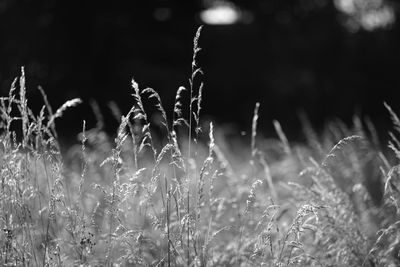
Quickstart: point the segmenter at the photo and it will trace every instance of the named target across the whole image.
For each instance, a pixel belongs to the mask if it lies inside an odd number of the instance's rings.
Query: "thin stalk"
[[[188,168],[187,175],[187,265],[190,266],[190,250],[189,252],[190,244],[190,170],[189,163],[191,148],[191,135],[192,115],[192,103],[190,103],[190,115],[189,124],[188,145],[188,149],[187,164]],[[190,99],[192,99],[193,91],[191,85],[190,94]]]
[[[46,263],[46,259],[47,247],[49,236],[50,218],[51,207],[49,205],[48,210],[49,214],[48,215],[47,225],[46,229],[45,242],[43,260],[43,265],[47,264]],[[49,176],[46,162],[44,157],[43,160],[43,161],[45,173],[47,179],[48,193],[51,200],[51,189]]]
[[[168,266],[169,267],[171,266],[170,247],[170,216],[169,212],[170,198],[170,192],[168,189],[168,183],[166,177],[164,177],[165,179],[166,198],[166,214],[167,232],[167,243],[168,241],[167,248]]]
[[[188,215],[187,224],[187,259],[188,267],[190,264],[190,173],[189,162],[191,155],[192,126],[193,106],[194,99],[193,95],[194,85],[194,81],[197,73],[201,73],[201,69],[197,67],[196,58],[197,54],[200,50],[200,46],[199,48],[198,43],[202,27],[201,25],[198,29],[194,38],[193,56],[191,70],[192,70],[191,77],[189,80],[190,86],[190,94],[189,117],[189,125],[188,142],[188,146],[187,169],[188,167],[187,176],[187,181],[188,185],[187,194],[187,217]]]

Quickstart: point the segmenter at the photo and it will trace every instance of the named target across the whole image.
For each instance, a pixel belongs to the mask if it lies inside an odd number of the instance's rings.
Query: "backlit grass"
[[[201,27],[195,35],[191,75],[188,86],[177,89],[173,114],[167,114],[157,92],[150,88],[142,88],[134,79],[131,84],[132,108],[123,116],[115,105],[111,109],[120,123],[115,136],[105,134],[100,121],[94,129],[87,129],[84,121],[79,137],[81,144],[70,148],[68,153],[61,157],[55,123],[67,109],[80,103],[79,98],[68,101],[54,112],[43,90],[44,104],[39,114],[34,114],[29,107],[26,95],[24,70],[13,83],[8,96],[1,98],[0,180],[0,262],[2,266],[359,266],[400,266],[400,236],[399,232],[400,194],[400,140],[400,121],[389,105],[385,104],[394,126],[389,145],[393,153],[387,159],[373,125],[368,119],[355,117],[351,128],[338,121],[329,123],[322,134],[316,134],[306,117],[302,116],[303,133],[306,141],[302,144],[293,144],[285,137],[284,124],[274,121],[277,139],[265,139],[256,132],[260,105],[255,105],[253,118],[249,118],[252,139],[248,144],[238,143],[233,148],[225,141],[223,128],[201,121],[201,105],[203,90],[201,80],[202,72],[197,62]],[[153,122],[145,108],[154,104],[160,116]],[[162,138],[153,134],[155,129],[163,134]]]

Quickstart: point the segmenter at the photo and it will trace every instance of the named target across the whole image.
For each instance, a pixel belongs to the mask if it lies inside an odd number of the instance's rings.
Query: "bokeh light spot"
[[[395,13],[393,7],[388,4],[383,0],[335,0],[334,2],[337,9],[345,15],[344,23],[348,28],[349,30],[354,32],[360,29],[371,31],[381,28],[386,28],[393,24],[396,18]]]
[[[222,1],[214,1],[210,7],[204,10],[200,13],[200,17],[202,21],[206,24],[217,25],[228,25],[238,23],[241,18],[241,14],[237,7],[230,2]]]

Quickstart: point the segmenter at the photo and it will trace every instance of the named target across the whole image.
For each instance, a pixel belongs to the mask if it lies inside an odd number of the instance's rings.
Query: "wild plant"
[[[390,106],[385,104],[394,125],[394,131],[389,133],[389,147],[395,156],[390,155],[382,146],[377,130],[370,119],[357,115],[350,126],[339,120],[332,121],[320,132],[316,131],[305,114],[300,114],[305,140],[305,144],[292,144],[284,132],[285,125],[276,120],[272,122],[277,138],[268,141],[258,131],[261,104],[256,103],[250,127],[251,134],[246,143],[235,143],[237,150],[230,149],[220,126],[213,123],[202,124],[201,116],[204,85],[200,80],[203,73],[198,63],[200,28],[195,33],[192,63],[188,87],[181,86],[177,90],[172,114],[169,118],[159,93],[151,88],[140,88],[138,82],[132,79],[132,107],[125,114],[112,102],[109,107],[119,124],[116,134],[112,137],[105,132],[102,111],[94,101],[91,105],[97,121],[95,127],[88,129],[85,120],[78,136],[81,142],[62,155],[60,151],[55,123],[67,109],[80,103],[79,98],[68,101],[54,112],[43,89],[39,88],[45,104],[36,116],[29,107],[26,92],[25,71],[21,69],[21,76],[13,81],[8,96],[0,97],[0,174],[0,264],[6,266],[285,266],[395,266],[399,265],[400,161],[400,120]],[[155,123],[147,110],[149,102],[153,104],[161,119]],[[162,139],[154,133],[161,130]],[[240,150],[240,155],[231,152]],[[209,134],[202,136],[202,130]]]

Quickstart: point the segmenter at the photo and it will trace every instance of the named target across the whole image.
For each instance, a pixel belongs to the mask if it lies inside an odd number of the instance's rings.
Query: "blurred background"
[[[250,129],[254,105],[258,100],[261,105],[259,126],[266,135],[273,133],[272,119],[278,119],[291,138],[296,138],[300,133],[299,111],[306,112],[317,129],[327,120],[338,117],[349,123],[354,114],[368,115],[381,131],[387,131],[390,119],[382,103],[386,101],[398,112],[400,105],[397,92],[400,88],[400,47],[399,2],[386,0],[233,0],[229,1],[209,0],[160,0],[102,1],[0,0],[0,83],[1,95],[6,95],[14,78],[20,75],[20,67],[24,65],[27,77],[29,105],[38,110],[43,104],[38,86],[43,86],[54,109],[70,98],[81,97],[84,104],[66,113],[57,126],[60,135],[71,139],[81,130],[82,120],[87,119],[90,127],[96,123],[89,103],[96,100],[104,115],[107,129],[111,131],[117,126],[110,113],[108,103],[113,100],[126,113],[133,103],[130,85],[133,76],[142,88],[151,87],[159,92],[167,110],[171,112],[176,90],[182,85],[187,86],[191,71],[193,38],[199,24],[204,26],[200,40],[199,64],[205,73],[204,82],[203,115],[221,124],[231,124],[241,131]]]

